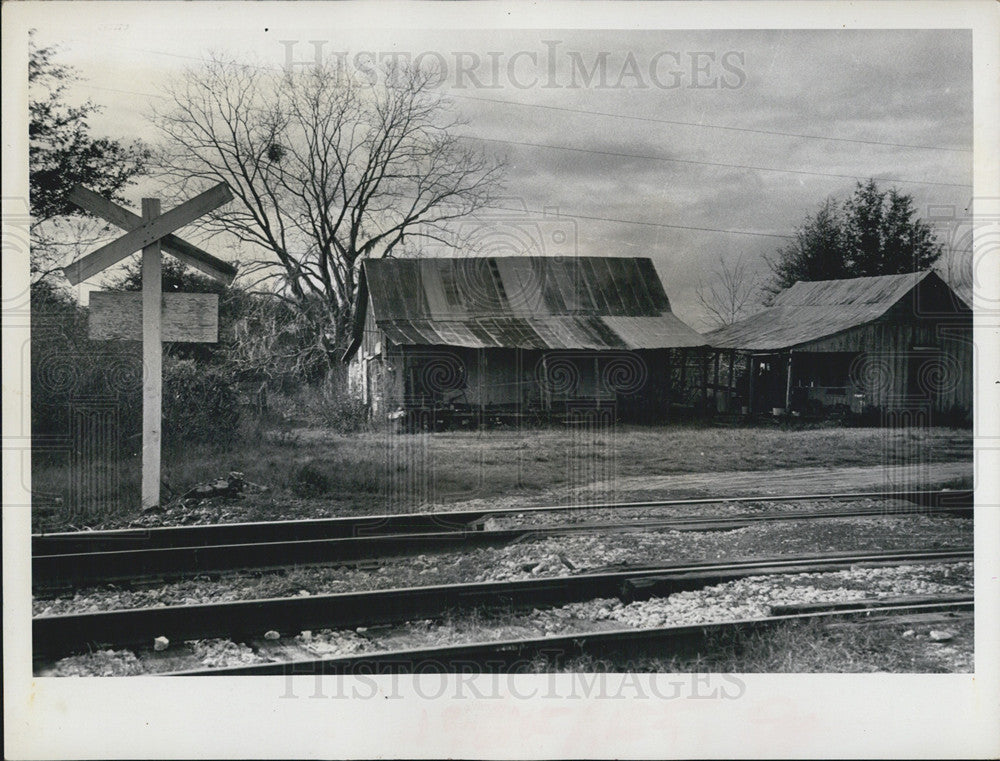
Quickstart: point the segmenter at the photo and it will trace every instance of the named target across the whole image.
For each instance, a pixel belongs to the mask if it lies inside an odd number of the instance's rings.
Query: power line
[[[555,214],[543,211],[521,208],[490,206],[489,209],[494,210],[510,211],[525,214],[535,214],[555,220],[561,217],[565,217],[634,225],[705,232],[712,232],[774,238],[795,239],[793,235],[740,230],[680,225],[660,223],[569,213],[561,211]]]
[[[658,118],[556,106],[545,104],[537,104],[456,94],[449,92],[447,97],[506,105],[513,105],[579,114],[603,116],[645,122],[696,127],[768,135],[832,141],[893,147],[972,153],[971,149],[869,140],[767,130],[744,127]]]
[[[76,83],[76,86],[82,86],[89,89],[135,95],[154,98],[166,99],[166,96],[150,93],[114,88],[99,86],[86,83]]]
[[[709,162],[637,155],[551,145],[495,139],[468,135],[462,137],[492,142],[498,142],[535,147],[593,153],[603,155],[696,164],[734,168],[749,169],[854,179],[860,179],[855,176],[782,169],[727,164],[716,162]],[[792,235],[741,230],[660,223],[590,215],[566,213],[560,211],[558,216],[595,221],[702,232],[744,235],[773,238],[794,239]],[[165,96],[128,90],[87,85],[94,89],[159,98]],[[488,207],[495,210],[544,215],[544,211],[507,207]],[[953,185],[957,184],[928,182],[921,184]],[[921,183],[921,181],[896,180],[896,182],[912,182]],[[966,185],[957,185],[963,187],[970,187]]]
[[[972,149],[913,144],[809,134],[707,123],[639,116],[542,104],[536,104],[466,95],[449,92],[447,97],[506,105],[512,105],[578,114],[593,115],[653,123],[657,123],[778,136],[904,148],[953,152],[972,153]],[[204,62],[205,58],[159,50],[137,49],[119,45],[111,45],[120,49],[131,50],[182,59]],[[264,70],[274,67],[270,65],[236,64],[243,67]]]
[[[587,153],[622,158],[628,158],[719,167],[827,177],[859,180],[863,178],[858,175],[852,175],[749,165],[741,165],[716,162],[617,152],[540,143],[483,137],[472,135],[462,135],[461,138],[531,147]],[[971,188],[972,184],[883,178],[872,178],[883,182]]]
[[[744,127],[631,115],[542,104],[536,104],[460,94],[449,92],[447,97],[504,105],[511,105],[577,114],[602,116],[651,123],[656,123],[777,136],[892,147],[965,153],[972,153],[972,149],[914,144],[819,135]],[[137,49],[141,52],[203,62],[205,58],[156,50]],[[98,89],[126,93],[163,97],[158,95],[106,88],[94,87]],[[273,67],[248,64],[234,64],[242,67],[264,70]],[[124,46],[114,46],[122,49],[135,50]]]
[[[858,180],[864,179],[859,175],[853,175],[750,165],[742,165],[710,161],[675,158],[599,150],[524,141],[520,141],[463,134],[461,138],[530,147],[586,153],[621,158],[633,158],[657,161],[750,170]],[[880,181],[892,183],[971,188],[972,184],[883,178],[873,178]],[[164,99],[163,95],[84,84],[84,86],[94,89]]]

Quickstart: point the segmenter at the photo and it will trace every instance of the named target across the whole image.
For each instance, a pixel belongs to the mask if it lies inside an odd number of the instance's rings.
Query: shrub
[[[240,400],[231,374],[219,368],[198,366],[193,360],[168,360],[164,364],[163,399],[163,442],[165,447],[177,448],[192,443],[208,443],[221,447],[230,446],[238,433],[240,420]]]
[[[341,433],[354,433],[365,429],[367,425],[367,410],[364,404],[359,400],[345,395],[329,394],[323,394],[312,405],[314,411],[325,427]]]
[[[955,404],[946,411],[938,415],[935,420],[935,424],[958,428],[971,428],[973,422],[972,409]]]
[[[292,394],[276,394],[271,397],[271,410],[274,416],[283,420],[290,424],[313,428],[320,428],[339,433],[354,433],[368,429],[370,425],[366,407],[360,400],[351,397],[332,383],[325,383],[318,385],[303,385]]]
[[[129,437],[133,431],[138,432],[141,419],[142,361],[138,346],[129,342],[89,340],[87,332],[87,312],[67,293],[44,280],[31,285],[31,327],[30,348],[32,449],[39,462],[64,458],[65,446],[78,447],[84,444],[73,436],[92,435],[91,423],[100,429],[102,455],[114,457],[129,451],[133,444]]]
[[[296,471],[290,487],[295,496],[306,498],[322,496],[330,491],[332,486],[329,478],[312,460],[300,466]]]

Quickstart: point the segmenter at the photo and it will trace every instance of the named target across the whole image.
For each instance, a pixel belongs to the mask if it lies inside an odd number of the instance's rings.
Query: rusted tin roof
[[[858,308],[864,305],[888,308],[897,302],[932,272],[928,271],[903,274],[808,282],[800,281],[776,296],[773,306],[836,306]]]
[[[355,330],[363,323],[365,305],[370,294],[374,320],[390,341],[400,345],[442,345],[478,348],[571,349],[648,349],[705,346],[704,338],[672,314],[669,301],[650,258],[581,257],[472,257],[456,258],[367,260],[363,263]]]
[[[932,270],[916,273],[797,283],[776,296],[773,306],[745,319],[707,334],[706,339],[711,347],[759,351],[781,350],[804,344],[881,318],[892,307],[911,294],[918,285],[926,280],[936,287],[949,288]]]

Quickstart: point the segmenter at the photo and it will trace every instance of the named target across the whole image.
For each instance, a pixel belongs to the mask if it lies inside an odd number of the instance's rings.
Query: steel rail
[[[872,553],[831,553],[820,556],[790,556],[723,563],[684,563],[649,569],[635,569],[508,582],[482,582],[219,603],[117,610],[105,612],[40,616],[32,618],[34,655],[66,654],[106,646],[127,646],[150,642],[154,637],[165,636],[173,641],[222,636],[236,637],[257,636],[270,629],[285,635],[308,629],[345,628],[436,617],[448,610],[484,606],[520,609],[561,604],[600,597],[616,597],[645,578],[656,577],[656,591],[662,594],[698,588],[748,576],[839,570],[862,564],[868,566],[967,561],[973,558],[972,550],[925,550]]]
[[[846,511],[777,512],[752,516],[658,519],[614,523],[606,522],[484,530],[473,530],[249,543],[145,549],[124,549],[95,552],[39,555],[32,558],[32,585],[38,591],[75,588],[89,584],[153,579],[165,580],[244,569],[264,570],[299,565],[351,562],[435,551],[460,551],[475,547],[497,545],[543,537],[602,531],[607,532],[680,530],[688,531],[731,530],[761,523],[893,515],[884,509],[869,508]]]
[[[645,629],[619,629],[599,632],[506,640],[368,653],[351,656],[297,660],[227,667],[196,669],[163,673],[159,676],[304,676],[327,675],[375,675],[399,673],[460,673],[464,674],[517,673],[527,670],[535,658],[542,656],[558,664],[579,656],[631,658],[660,655],[668,651],[672,655],[696,650],[711,638],[726,633],[752,633],[778,626],[813,621],[834,622],[874,612],[918,614],[973,610],[973,599],[968,597],[937,602],[898,602],[891,604],[864,601],[834,610],[775,615],[753,619]]]
[[[823,501],[863,499],[897,499],[940,510],[967,510],[973,505],[973,490],[908,490],[785,495],[753,495],[694,498],[623,503],[611,502],[580,505],[529,506],[474,510],[459,510],[266,522],[232,523],[189,526],[32,534],[32,556],[140,549],[144,549],[359,537],[401,533],[439,533],[445,531],[469,531],[490,516],[502,517],[525,513],[636,509],[759,502]]]

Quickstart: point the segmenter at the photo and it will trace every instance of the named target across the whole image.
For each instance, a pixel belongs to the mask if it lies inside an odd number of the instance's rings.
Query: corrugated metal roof
[[[903,274],[808,282],[800,281],[776,296],[773,306],[843,306],[882,305],[887,309],[908,293],[930,274],[930,270]]]
[[[522,257],[470,257],[466,258],[402,259],[378,259],[363,262],[376,319],[448,319],[491,316],[527,316],[576,314],[630,316],[656,316],[671,309],[669,301],[651,261],[647,258],[581,257],[569,258]]]
[[[589,350],[624,349],[630,350],[701,346],[705,344],[705,340],[671,313],[654,317],[559,316],[470,318],[466,320],[402,320],[376,321],[389,340],[400,345],[443,345],[473,348],[512,348],[558,350],[572,349]]]
[[[760,351],[781,350],[810,342],[878,319],[928,277],[941,280],[936,274],[929,270],[923,272],[827,281],[799,282],[777,295],[772,307],[745,319],[707,334],[706,339],[712,347]]]
[[[384,259],[364,261],[359,300],[370,294],[374,320],[392,342],[403,345],[445,345],[478,348],[573,349],[648,349],[703,346],[706,339],[671,313],[669,301],[650,258],[587,257],[474,257],[423,259]]]

